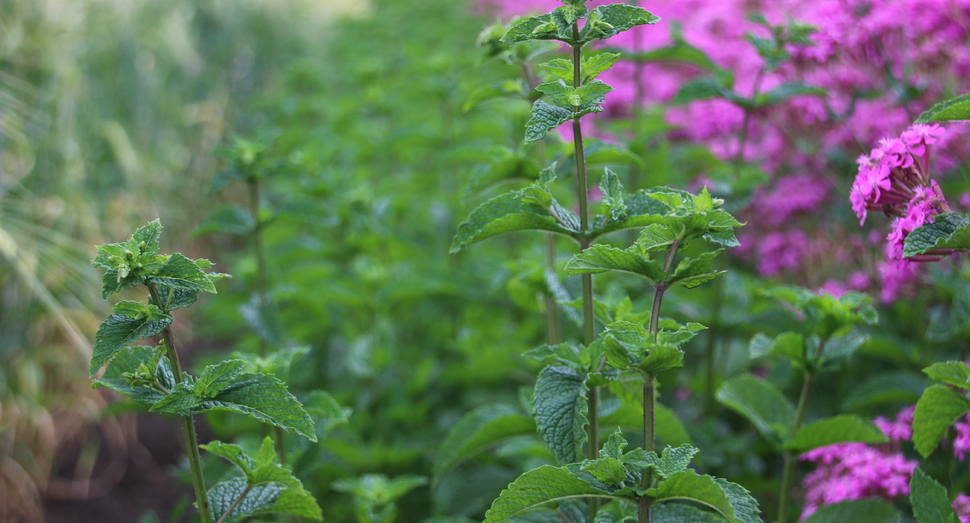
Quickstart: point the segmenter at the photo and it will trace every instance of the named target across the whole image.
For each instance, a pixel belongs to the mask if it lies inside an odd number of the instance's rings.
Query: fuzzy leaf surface
[[[182,384],[157,403],[151,410],[157,412],[167,412],[187,416],[211,410],[221,410],[246,414],[253,418],[299,434],[315,442],[316,439],[313,422],[303,408],[299,401],[288,392],[284,384],[274,377],[268,375],[243,373],[236,376],[233,383],[210,398],[201,397],[188,387],[182,388]]]
[[[589,41],[607,39],[638,25],[655,24],[660,21],[660,17],[656,16],[642,8],[625,4],[611,4],[598,7],[588,14],[586,24],[580,32],[580,41],[584,43]]]
[[[176,289],[216,293],[216,289],[208,274],[199,267],[196,262],[178,253],[173,253],[167,263],[154,275],[146,280],[146,282]]]
[[[749,374],[742,374],[725,381],[717,392],[717,398],[720,402],[739,413],[753,423],[762,434],[771,441],[786,440],[790,435],[795,417],[795,409],[787,398],[769,381],[759,379]]]
[[[533,414],[539,432],[562,465],[582,460],[587,438],[585,427],[587,423],[587,411],[586,392],[588,388],[585,377],[568,367],[556,366],[543,368],[536,383]]]
[[[530,417],[523,414],[517,409],[507,405],[498,404],[482,406],[468,413],[451,428],[435,455],[433,467],[434,484],[453,466],[486,448],[497,444],[510,437],[536,433],[536,422]]]
[[[954,249],[963,250],[970,249],[970,217],[964,214],[956,213],[944,213],[934,217],[934,221],[919,227],[909,233],[904,242],[903,256],[908,257],[923,254],[929,251],[940,249]]]
[[[644,277],[653,285],[663,279],[664,273],[659,262],[651,259],[645,259],[631,249],[624,250],[601,244],[597,244],[576,255],[566,264],[565,271],[569,274],[583,274],[590,273],[595,274],[609,271],[624,272]]]
[[[647,226],[661,221],[663,216],[669,212],[670,208],[663,203],[651,197],[644,191],[639,192],[624,197],[625,212],[618,218],[613,218],[612,215],[601,216],[594,220],[592,227],[591,238],[597,238],[604,235],[621,230]]]
[[[551,130],[568,121],[574,117],[574,112],[568,109],[550,104],[542,100],[537,100],[533,105],[531,118],[526,124],[525,142],[531,142],[536,141],[545,137]]]
[[[486,515],[485,523],[499,523],[536,509],[548,503],[571,499],[591,497],[622,499],[603,490],[578,477],[565,468],[559,468],[546,465],[524,473],[504,490],[492,504]]]
[[[872,423],[857,416],[851,415],[839,415],[833,417],[820,420],[800,428],[791,439],[783,445],[786,450],[799,454],[820,447],[838,443],[852,442],[871,443],[884,443],[888,441],[887,437]]]
[[[697,507],[676,503],[665,503],[656,505],[651,508],[651,523],[721,523],[725,520],[716,513],[703,510]]]
[[[269,508],[276,502],[283,490],[282,485],[270,483],[253,487],[249,487],[244,479],[238,478],[217,483],[208,492],[209,503],[214,516],[220,518],[220,521],[231,522],[239,521],[260,512],[270,512]]]
[[[578,231],[568,228],[547,209],[536,203],[525,201],[522,194],[517,192],[499,196],[484,203],[472,213],[468,220],[461,224],[451,246],[451,253],[458,252],[466,246],[505,232],[528,230],[543,230],[573,237]]]
[[[660,482],[657,487],[647,490],[647,495],[651,496],[655,503],[661,503],[671,500],[688,500],[705,505],[717,511],[728,521],[739,523],[760,523],[756,507],[752,518],[751,501],[738,494],[745,489],[738,490],[731,487],[729,492],[725,491],[722,485],[711,476],[699,475],[691,468],[672,476]]]
[[[172,322],[172,317],[153,305],[140,302],[128,301],[122,301],[114,306],[114,312],[100,326],[95,336],[95,343],[89,369],[89,375],[93,376],[109,359],[126,346],[141,339],[156,335]]]
[[[928,110],[921,114],[915,123],[927,123],[937,121],[953,121],[970,120],[970,95],[965,94],[934,105]]]
[[[970,412],[970,401],[958,391],[944,385],[934,384],[925,390],[916,405],[913,422],[913,442],[916,449],[924,458],[928,457],[956,419]]]
[[[101,378],[92,383],[93,388],[106,387],[128,397],[135,402],[150,406],[166,395],[150,381],[154,380],[166,390],[170,390],[175,387],[175,380],[168,359],[164,356],[156,359],[156,349],[152,347],[140,346],[123,348],[114,355]],[[140,376],[144,372],[144,381],[131,379],[132,376]]]
[[[932,379],[957,387],[966,391],[970,389],[970,367],[965,363],[961,361],[950,361],[948,362],[938,362],[922,370]]]

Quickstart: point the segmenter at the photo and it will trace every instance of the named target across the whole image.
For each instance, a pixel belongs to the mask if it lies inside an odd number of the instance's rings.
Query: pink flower
[[[906,145],[910,153],[915,156],[924,156],[926,152],[926,145],[932,145],[946,132],[943,128],[937,124],[914,124],[900,136]]]
[[[961,522],[962,523],[970,523],[970,496],[960,493],[952,503],[953,506]]]

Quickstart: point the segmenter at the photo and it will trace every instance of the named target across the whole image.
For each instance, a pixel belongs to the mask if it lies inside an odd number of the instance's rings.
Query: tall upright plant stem
[[[655,451],[655,376],[644,372],[643,395],[643,449],[649,451]],[[658,339],[659,331],[659,320],[663,297],[668,287],[664,282],[669,274],[673,261],[680,245],[680,240],[675,239],[671,244],[664,262],[663,268],[664,278],[656,285],[651,309],[649,331],[650,336],[655,343]],[[651,499],[645,496],[638,502],[638,523],[650,523],[651,517]],[[652,482],[652,470],[648,470],[644,473],[641,483],[641,488],[648,488]]]
[[[779,496],[779,506],[777,519],[778,523],[788,523],[789,503],[794,476],[795,454],[788,451],[785,455],[781,490]],[[792,429],[792,434],[798,431],[803,422],[808,400],[817,371],[812,368],[806,368]],[[820,361],[827,340],[822,338],[817,346],[815,358],[816,362]]]
[[[206,487],[202,471],[198,440],[192,416],[181,416],[186,442],[197,505],[202,523],[212,523],[213,520],[208,500]],[[166,326],[162,333],[168,356],[176,383],[183,383],[184,377],[170,328]],[[153,303],[162,310],[166,310],[155,285],[147,284]]]

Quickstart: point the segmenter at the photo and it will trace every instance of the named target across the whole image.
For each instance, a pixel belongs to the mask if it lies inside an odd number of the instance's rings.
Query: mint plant
[[[526,354],[547,364],[536,381],[532,424],[512,409],[495,406],[478,410],[455,426],[445,443],[444,457],[436,466],[436,474],[485,444],[522,429],[537,428],[561,466],[546,465],[524,473],[494,501],[485,521],[497,523],[557,502],[557,512],[572,521],[621,520],[636,514],[641,522],[683,519],[758,522],[757,502],[739,485],[697,473],[687,467],[698,450],[689,445],[667,448],[658,454],[655,447],[656,374],[684,365],[681,346],[704,327],[694,323],[684,325],[659,317],[665,291],[677,285],[691,289],[721,274],[710,266],[720,248],[692,257],[683,257],[685,247],[702,239],[723,247],[738,245],[732,229],[741,224],[720,208],[723,201],[712,197],[705,188],[698,195],[661,187],[624,196],[618,175],[607,168],[602,177],[603,213],[592,218],[588,198],[587,166],[580,118],[599,111],[611,87],[595,78],[617,60],[618,54],[602,54],[583,59],[583,48],[591,42],[606,39],[636,26],[656,23],[659,18],[639,7],[617,4],[588,9],[583,0],[573,0],[547,14],[516,21],[501,40],[511,44],[536,40],[558,40],[571,48],[572,60],[558,59],[542,64],[550,79],[535,88],[546,97],[535,101],[524,135],[527,142],[539,140],[561,124],[572,121],[578,215],[559,202],[553,194],[557,173],[552,166],[541,171],[538,182],[525,189],[496,197],[479,207],[459,229],[453,244],[453,252],[506,231],[541,230],[565,236],[577,242],[580,252],[566,265],[566,272],[581,276],[583,344],[579,346],[568,343],[543,346]],[[625,372],[642,378],[642,447],[626,452],[627,442],[619,430],[611,434],[600,452],[600,387],[615,382]],[[650,314],[636,314],[627,306],[612,310],[594,300],[592,275],[609,271],[630,273],[646,278],[655,290]],[[625,250],[593,242],[612,232],[633,228],[644,228],[637,243]],[[685,498],[708,507],[714,512],[665,502]],[[607,326],[596,338],[597,309]],[[611,501],[600,509],[599,501]]]
[[[106,371],[94,382],[94,387],[107,387],[149,408],[150,412],[177,414],[181,417],[199,514],[203,523],[238,521],[249,516],[274,512],[321,519],[320,507],[289,470],[277,464],[272,439],[266,438],[257,455],[251,458],[237,445],[214,442],[201,447],[228,460],[239,468],[242,475],[218,483],[207,489],[204,480],[193,416],[208,411],[236,412],[316,441],[313,421],[298,400],[288,392],[284,383],[270,374],[243,372],[248,362],[238,359],[228,359],[207,367],[196,378],[183,370],[170,328],[173,310],[191,306],[202,292],[216,293],[215,282],[228,275],[206,271],[214,265],[206,259],[192,260],[179,253],[158,255],[161,226],[157,220],[138,229],[128,241],[100,246],[92,265],[105,269],[102,294],[104,298],[129,288],[144,286],[149,294],[148,302],[126,300],[119,302],[97,332],[89,372],[92,378],[104,366]],[[156,346],[132,346],[134,342],[161,334],[163,340]]]

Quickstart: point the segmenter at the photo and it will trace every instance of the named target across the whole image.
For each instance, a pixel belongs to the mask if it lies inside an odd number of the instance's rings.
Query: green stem
[[[723,300],[724,287],[725,283],[724,278],[718,278],[714,283],[714,294],[712,306],[712,321],[708,328],[707,333],[705,352],[706,362],[706,373],[705,380],[706,384],[705,397],[705,409],[708,414],[712,414],[716,406],[715,393],[715,381],[716,376],[715,367],[716,343],[719,332],[720,316]]]
[[[750,109],[745,108],[742,126],[740,131],[739,144],[733,163],[733,174],[736,179],[739,174],[740,167],[743,160],[745,149],[749,134],[748,130],[752,112]],[[756,75],[751,96],[752,101],[758,95],[765,71],[763,66]]]
[[[655,377],[645,373],[643,388],[643,450],[655,451]],[[649,331],[654,342],[658,340],[659,330],[659,320],[663,297],[667,287],[664,282],[669,274],[674,259],[680,245],[680,239],[674,239],[669,249],[662,269],[664,274],[663,280],[655,285],[655,291],[651,309]],[[644,496],[638,500],[638,523],[650,523],[651,517],[651,500],[648,496]],[[641,484],[641,488],[648,488],[652,482],[652,470],[647,470],[644,474]]]
[[[265,255],[262,236],[263,224],[260,215],[260,187],[258,178],[251,178],[246,182],[249,188],[250,212],[254,220],[253,238],[256,261],[255,288],[257,296],[258,313],[261,315],[265,314],[265,306],[267,282]],[[257,336],[259,345],[258,354],[265,355],[267,349],[265,340],[261,336]]]
[[[778,523],[788,523],[788,507],[794,478],[795,454],[788,451],[785,455],[782,484],[779,499]],[[814,367],[809,367],[805,371],[794,422],[791,433],[795,434],[802,425],[811,389],[817,372]],[[826,341],[824,337],[819,342],[814,360],[816,364],[820,362]]]
[[[182,416],[182,421],[192,476],[200,517],[202,523],[209,523],[213,521],[202,471],[198,439],[196,433],[192,416]],[[184,378],[170,328],[166,327],[162,332],[163,338],[176,383],[182,383]],[[163,303],[154,284],[147,284],[153,302],[159,306]]]

